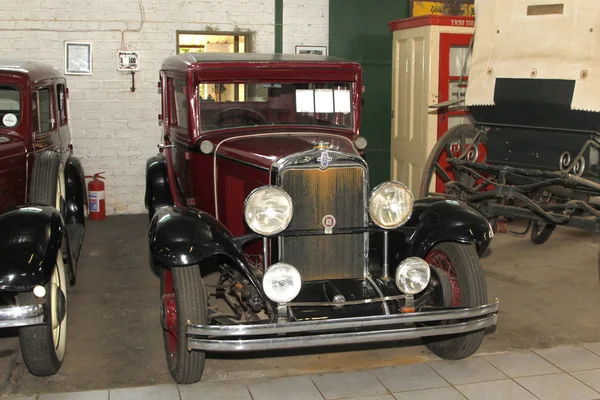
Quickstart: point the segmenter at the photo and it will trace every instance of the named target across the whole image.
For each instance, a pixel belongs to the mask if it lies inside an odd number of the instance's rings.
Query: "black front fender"
[[[151,220],[157,209],[168,206],[173,206],[174,202],[171,193],[168,178],[168,173],[166,160],[164,154],[159,154],[148,159],[146,165],[146,180],[145,205],[149,212],[150,219]]]
[[[414,232],[408,238],[409,256],[425,257],[429,250],[438,243],[445,242],[473,243],[477,245],[490,241],[494,235],[489,223],[482,213],[467,203],[462,201],[428,198],[416,201],[413,213],[405,227],[414,227]]]
[[[157,210],[151,220],[149,232],[149,246],[155,261],[162,266],[174,268],[200,264],[205,260],[217,255],[223,256],[231,262],[233,267],[240,271],[259,292],[262,297],[266,299],[260,282],[251,271],[244,254],[240,247],[236,245],[231,234],[224,225],[209,214],[195,209],[182,207],[165,207]],[[268,309],[270,305],[266,302]]]
[[[64,234],[64,223],[58,211],[54,207],[33,205],[29,204],[12,209],[0,215],[0,289],[14,291],[25,291],[32,290],[34,286],[45,284],[51,276]]]
[[[65,166],[65,178],[66,194],[65,198],[66,204],[66,213],[65,222],[69,224],[76,224],[85,225],[85,216],[84,205],[87,204],[87,192],[85,182],[85,175],[83,167],[79,159],[70,156]]]
[[[241,263],[245,264],[243,251],[233,242],[233,237],[221,223],[209,214],[191,208],[181,207],[165,207],[156,211],[151,221],[149,233],[149,244],[156,261],[162,265],[173,267],[178,267],[198,264],[211,257],[218,254],[230,257]]]

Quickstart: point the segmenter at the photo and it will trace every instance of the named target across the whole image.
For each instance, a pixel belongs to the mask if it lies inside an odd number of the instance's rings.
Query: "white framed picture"
[[[295,53],[298,54],[324,55],[328,55],[328,47],[326,46],[322,46],[300,45],[296,45],[295,48]]]
[[[92,75],[92,43],[88,42],[75,42],[65,41],[65,74],[74,75]]]

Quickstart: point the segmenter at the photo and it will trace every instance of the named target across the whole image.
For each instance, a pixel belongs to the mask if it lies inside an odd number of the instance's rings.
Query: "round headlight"
[[[414,202],[414,197],[410,190],[403,184],[399,182],[392,181],[385,182],[377,186],[372,192],[369,204],[369,213],[373,221],[379,226],[385,229],[394,229],[406,223],[412,214]]]
[[[401,262],[396,271],[395,280],[397,286],[399,290],[408,295],[413,295],[419,293],[425,289],[429,283],[431,274],[429,264],[424,260],[417,257],[410,257]]]
[[[367,147],[368,142],[367,141],[364,137],[360,136],[356,138],[354,142],[355,146],[357,149],[362,151],[363,150]]]
[[[301,287],[301,276],[297,269],[290,264],[282,263],[276,263],[267,269],[263,278],[263,288],[267,297],[273,301],[279,303],[283,303],[291,301],[299,294]]]
[[[256,189],[249,194],[246,200],[244,211],[245,221],[252,230],[260,235],[269,236],[279,233],[286,229],[292,220],[293,212],[293,206],[291,197],[281,188],[274,186],[264,186]]]

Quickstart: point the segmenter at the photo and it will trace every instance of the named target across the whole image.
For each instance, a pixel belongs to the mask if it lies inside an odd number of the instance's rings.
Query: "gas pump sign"
[[[474,0],[447,0],[429,1],[411,0],[410,3],[411,16],[414,17],[428,15],[440,15],[463,16],[475,16],[474,5]]]

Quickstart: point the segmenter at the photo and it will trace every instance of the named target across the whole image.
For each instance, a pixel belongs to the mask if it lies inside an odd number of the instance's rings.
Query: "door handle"
[[[157,145],[158,148],[161,153],[166,149],[169,148],[173,148],[176,146],[173,144],[167,144],[161,143]]]

